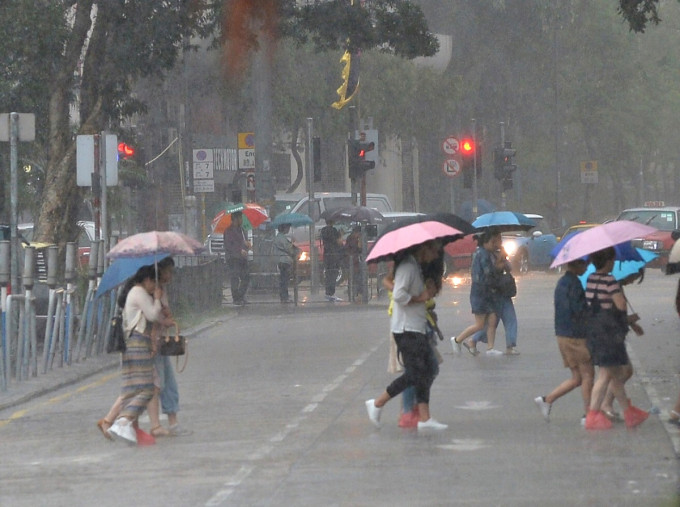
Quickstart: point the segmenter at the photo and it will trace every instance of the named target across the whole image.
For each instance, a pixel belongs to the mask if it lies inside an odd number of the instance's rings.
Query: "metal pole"
[[[476,121],[473,117],[471,120],[472,125],[473,145],[474,154],[473,155],[473,177],[472,200],[472,208],[473,220],[477,218],[478,214],[478,199],[477,176],[477,154],[476,125]]]
[[[108,252],[108,239],[107,192],[107,164],[106,155],[108,151],[107,146],[107,137],[105,132],[102,132],[100,138],[100,160],[99,160],[101,176],[101,238],[97,237],[97,239],[103,239],[104,250]]]
[[[18,267],[18,257],[19,253],[18,234],[17,224],[18,220],[17,208],[18,202],[18,179],[17,175],[18,155],[19,119],[19,114],[13,111],[10,115],[10,197],[11,205],[10,228],[10,265],[11,279],[10,283],[12,290],[15,294],[19,294],[20,290]]]
[[[506,193],[504,188],[503,179],[498,183],[500,183],[501,189],[501,209],[505,210],[507,207]],[[505,150],[505,127],[504,122],[500,122],[500,127],[501,141],[500,146]]]
[[[309,212],[309,216],[313,218],[312,210],[314,209],[314,184],[312,175],[313,167],[312,139],[313,129],[313,118],[307,118],[307,131],[306,148],[307,152],[306,171],[306,181],[309,194],[308,198]],[[318,260],[318,253],[316,247],[316,228],[312,225],[309,229],[311,273],[311,294],[318,294],[319,279],[317,262]]]

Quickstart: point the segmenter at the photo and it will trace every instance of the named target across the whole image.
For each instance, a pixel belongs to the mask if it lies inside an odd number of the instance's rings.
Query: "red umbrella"
[[[241,211],[244,217],[243,226],[247,229],[254,229],[258,227],[269,218],[267,211],[264,207],[254,203],[247,203],[245,204],[238,204],[230,206],[218,213],[211,222],[211,226],[214,233],[222,233],[231,225],[232,213]]]
[[[439,240],[444,244],[461,238],[465,235],[462,231],[437,221],[425,221],[406,225],[390,231],[380,236],[369,253],[366,262],[378,262],[388,260],[396,254],[410,248],[432,240]]]

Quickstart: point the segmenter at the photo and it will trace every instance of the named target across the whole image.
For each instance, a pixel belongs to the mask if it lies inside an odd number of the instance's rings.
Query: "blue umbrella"
[[[502,231],[517,230],[528,230],[536,226],[536,222],[524,214],[510,211],[494,211],[494,212],[482,214],[476,220],[472,222],[472,226],[478,229],[490,228],[493,227]]]
[[[294,227],[310,225],[314,224],[314,221],[307,215],[300,213],[284,213],[277,215],[271,223],[273,227],[277,227],[280,225],[284,225],[288,224]]]
[[[616,260],[613,268],[611,272],[616,280],[621,280],[632,274],[637,273],[648,263],[660,255],[646,250],[635,248],[636,253],[642,260]],[[596,270],[594,266],[591,262],[588,266],[584,274],[579,277],[579,278],[585,290],[588,276]]]
[[[139,257],[118,258],[110,265],[103,275],[96,292],[95,298],[100,297],[124,282],[135,274],[141,267],[154,264],[171,255],[163,252]]]

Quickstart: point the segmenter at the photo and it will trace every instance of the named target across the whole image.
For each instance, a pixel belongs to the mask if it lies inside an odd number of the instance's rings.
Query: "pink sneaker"
[[[398,426],[402,428],[416,428],[419,418],[419,416],[415,410],[409,412],[401,414],[399,421]]]
[[[606,416],[602,411],[589,410],[586,416],[585,428],[589,430],[604,430],[612,428],[612,423]]]
[[[648,418],[649,413],[636,407],[629,405],[629,408],[624,411],[624,417],[625,423],[628,428],[632,428],[638,426]]]

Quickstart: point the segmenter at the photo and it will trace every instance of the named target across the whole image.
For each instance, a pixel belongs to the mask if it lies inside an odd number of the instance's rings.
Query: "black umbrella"
[[[480,232],[467,221],[455,214],[446,212],[434,212],[436,213],[425,214],[406,217],[401,218],[386,226],[382,232],[381,236],[389,232],[410,224],[431,221],[439,222],[454,228],[460,231],[465,235]]]
[[[380,223],[382,222],[384,218],[380,212],[375,209],[361,206],[344,206],[327,210],[321,214],[321,218],[338,222],[351,222]]]

